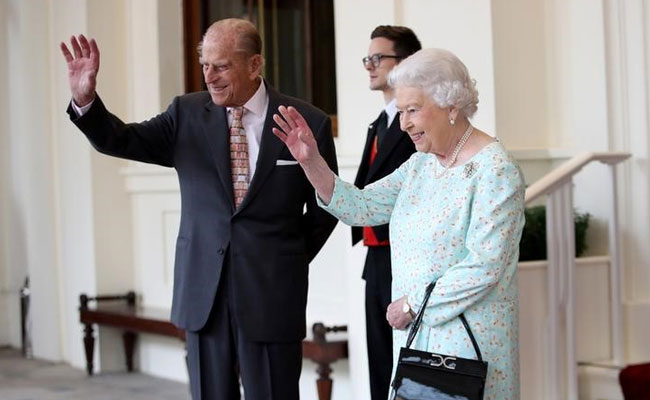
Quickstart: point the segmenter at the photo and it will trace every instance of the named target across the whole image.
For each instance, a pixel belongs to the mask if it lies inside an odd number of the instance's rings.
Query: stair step
[[[578,370],[579,400],[624,400],[618,378],[620,371],[625,367],[608,360],[603,361],[583,362],[579,363]]]

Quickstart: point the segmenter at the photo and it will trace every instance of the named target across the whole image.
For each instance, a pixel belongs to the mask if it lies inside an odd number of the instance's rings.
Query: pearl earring
[[[452,118],[450,118],[449,121],[452,126],[455,124],[455,120]]]

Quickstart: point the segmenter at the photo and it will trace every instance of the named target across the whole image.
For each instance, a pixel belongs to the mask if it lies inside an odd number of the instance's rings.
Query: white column
[[[9,173],[8,192],[8,226],[11,233],[7,239],[8,254],[6,259],[11,271],[11,287],[24,278],[23,274],[29,274],[32,291],[31,298],[32,331],[34,356],[57,361],[61,358],[61,335],[58,305],[60,300],[57,284],[57,255],[55,229],[56,211],[54,206],[55,186],[51,147],[53,143],[50,122],[50,102],[51,88],[48,73],[51,69],[49,42],[42,39],[49,37],[49,22],[47,18],[49,6],[48,1],[9,1],[4,3],[7,20],[3,28],[8,33],[6,67],[8,106],[8,169]]]
[[[49,84],[51,91],[51,102],[48,107],[51,113],[52,147],[56,193],[54,203],[57,209],[57,237],[58,253],[55,259],[59,266],[59,287],[60,295],[59,314],[62,335],[61,340],[64,358],[74,366],[81,368],[85,366],[85,357],[83,352],[82,331],[77,310],[79,305],[78,296],[82,291],[92,295],[96,293],[96,269],[95,246],[92,194],[92,166],[91,155],[92,151],[85,138],[71,122],[65,111],[71,97],[67,76],[67,67],[59,49],[59,42],[69,42],[70,35],[82,33],[92,36],[92,32],[88,32],[88,7],[86,1],[62,0],[48,11],[51,26],[46,44],[46,51],[51,61]],[[42,38],[34,37],[35,40],[42,41]]]
[[[650,233],[650,215],[648,211],[648,199],[650,195],[650,183],[648,176],[650,169],[650,76],[648,72],[650,65],[650,2],[646,0],[606,0],[604,4],[604,15],[608,104],[608,135],[610,150],[631,152],[632,159],[618,168],[617,179],[619,198],[618,211],[620,226],[620,259],[621,275],[626,278],[621,281],[622,311],[623,329],[618,333],[622,335],[623,350],[614,348],[614,356],[622,350],[625,363],[643,362],[650,358],[650,346],[647,339],[647,333],[650,329],[650,248],[647,244]]]
[[[19,289],[27,270],[25,263],[13,263],[11,247],[14,233],[11,228],[13,220],[11,216],[11,212],[14,195],[11,182],[10,157],[10,150],[9,107],[10,97],[7,90],[2,90],[0,94],[0,246],[0,345],[20,346]],[[0,87],[7,88],[9,84],[9,56],[8,41],[10,10],[10,3],[6,0],[0,0],[0,55]]]

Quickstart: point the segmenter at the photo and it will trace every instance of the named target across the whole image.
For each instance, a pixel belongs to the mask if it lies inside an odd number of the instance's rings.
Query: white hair
[[[478,92],[475,81],[471,78],[465,65],[450,51],[442,49],[431,48],[421,50],[408,57],[393,68],[388,77],[388,84],[393,88],[404,86],[420,88],[441,108],[454,107],[464,114],[467,118],[471,118],[477,110],[478,98]]]

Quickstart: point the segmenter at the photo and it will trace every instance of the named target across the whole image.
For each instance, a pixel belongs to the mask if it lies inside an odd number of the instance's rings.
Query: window
[[[266,80],[282,93],[303,99],[330,114],[336,133],[336,85],[333,0],[184,0],[184,37],[186,78],[186,88],[188,92],[205,89],[196,51],[196,47],[205,31],[211,23],[220,19],[232,17],[248,19],[256,25],[262,38],[265,63],[263,74]]]

